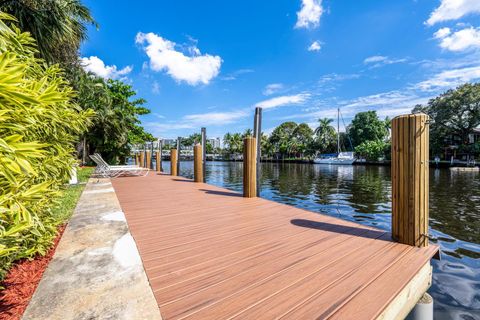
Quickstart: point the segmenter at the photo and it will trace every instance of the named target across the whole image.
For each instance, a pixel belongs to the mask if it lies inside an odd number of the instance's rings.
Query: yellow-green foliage
[[[50,245],[56,234],[56,227],[60,221],[55,221],[51,211],[60,192],[60,186],[68,180],[70,170],[75,161],[73,145],[79,135],[86,130],[93,115],[91,111],[83,111],[71,102],[73,91],[62,77],[62,70],[57,66],[47,66],[44,61],[33,57],[36,51],[34,41],[27,33],[21,33],[17,28],[6,26],[5,21],[14,19],[0,12],[0,280],[13,261],[23,258],[33,257],[37,253],[44,254]]]

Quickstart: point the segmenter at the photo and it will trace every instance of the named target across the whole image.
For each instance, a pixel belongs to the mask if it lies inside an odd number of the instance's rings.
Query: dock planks
[[[438,250],[436,246],[418,248],[393,242],[389,233],[380,230],[259,198],[244,198],[232,191],[178,177],[151,173],[146,177],[116,178],[112,182],[143,261],[145,269],[164,319],[355,319],[374,319],[380,316],[406,285],[425,266]]]

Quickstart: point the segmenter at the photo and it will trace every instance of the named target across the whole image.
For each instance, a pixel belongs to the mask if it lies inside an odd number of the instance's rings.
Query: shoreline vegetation
[[[27,307],[29,302],[35,291],[48,264],[53,257],[57,245],[81,195],[89,178],[94,171],[94,167],[80,167],[77,172],[78,184],[72,185],[64,185],[61,187],[62,193],[52,210],[52,215],[56,221],[56,232],[51,245],[47,250],[45,254],[39,253],[30,258],[25,258],[14,262],[4,278],[0,283],[0,320],[8,320],[19,319]]]

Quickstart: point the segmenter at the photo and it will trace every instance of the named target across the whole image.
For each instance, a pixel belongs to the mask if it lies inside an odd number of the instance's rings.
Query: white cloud
[[[322,5],[322,0],[302,0],[302,5],[300,11],[297,12],[297,20],[295,28],[314,28],[319,26],[320,18],[324,11]]]
[[[372,67],[370,68],[375,68],[387,65],[393,64],[406,62],[407,60],[406,58],[396,59],[392,59],[387,56],[376,55],[374,56],[368,57],[362,62],[366,65],[370,65]]]
[[[451,34],[451,32],[450,28],[447,27],[439,29],[436,33],[435,31],[434,36],[437,39],[441,39],[446,37],[447,36]]]
[[[320,51],[321,49],[321,43],[319,41],[315,41],[308,47],[308,51]]]
[[[234,111],[232,112],[214,112],[198,114],[193,114],[184,116],[183,119],[184,122],[189,123],[193,126],[220,125],[232,123],[242,118],[247,117],[248,113],[244,111]]]
[[[284,88],[284,85],[281,83],[271,83],[273,84],[268,84],[263,91],[263,94],[267,96],[271,95],[276,93]]]
[[[94,74],[105,79],[115,79],[120,78],[126,75],[132,71],[132,67],[130,66],[125,67],[122,69],[118,70],[116,65],[107,66],[101,59],[95,56],[88,57],[81,57],[81,63],[85,71],[94,73]]]
[[[228,81],[236,80],[238,76],[245,74],[252,73],[255,71],[252,69],[240,69],[233,72],[222,77],[221,76],[221,80]]]
[[[319,81],[320,84],[326,83],[339,81],[355,79],[357,79],[361,76],[358,74],[343,74],[331,73],[322,76]]]
[[[449,28],[443,28],[438,30],[434,35],[434,37],[440,40],[440,47],[447,50],[454,51],[463,51],[474,48],[480,48],[480,28],[476,28],[470,27],[471,28],[466,28],[456,32],[452,33]]]
[[[431,26],[439,22],[458,19],[466,15],[474,13],[480,13],[480,0],[441,0],[440,6],[434,10],[431,14],[429,18],[426,22],[426,24]]]
[[[417,83],[413,88],[425,91],[430,91],[446,89],[453,88],[464,83],[480,79],[480,65],[477,66],[455,69],[443,71],[434,75],[433,77],[427,80]]]
[[[277,97],[262,101],[255,104],[255,107],[260,107],[264,109],[271,109],[283,106],[292,105],[296,105],[301,104],[305,102],[309,99],[310,95],[311,94],[305,93],[301,93],[301,94],[282,96]]]
[[[152,85],[152,93],[157,94],[161,93],[160,92],[160,86],[158,82],[156,81],[154,81]]]
[[[182,52],[176,50],[176,43],[163,38],[153,33],[143,33],[139,32],[136,37],[136,43],[142,45],[147,55],[150,59],[150,68],[155,71],[164,71],[178,82],[185,82],[190,85],[207,84],[218,75],[222,62],[221,56],[214,56],[207,54],[202,55],[196,46],[191,46],[187,48],[190,55],[186,55]]]

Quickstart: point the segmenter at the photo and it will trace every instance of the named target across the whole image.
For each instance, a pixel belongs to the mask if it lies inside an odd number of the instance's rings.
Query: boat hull
[[[340,158],[328,158],[326,159],[315,159],[312,161],[316,164],[320,164],[337,165],[352,165],[355,161],[355,159],[351,159],[345,158],[344,159]]]

